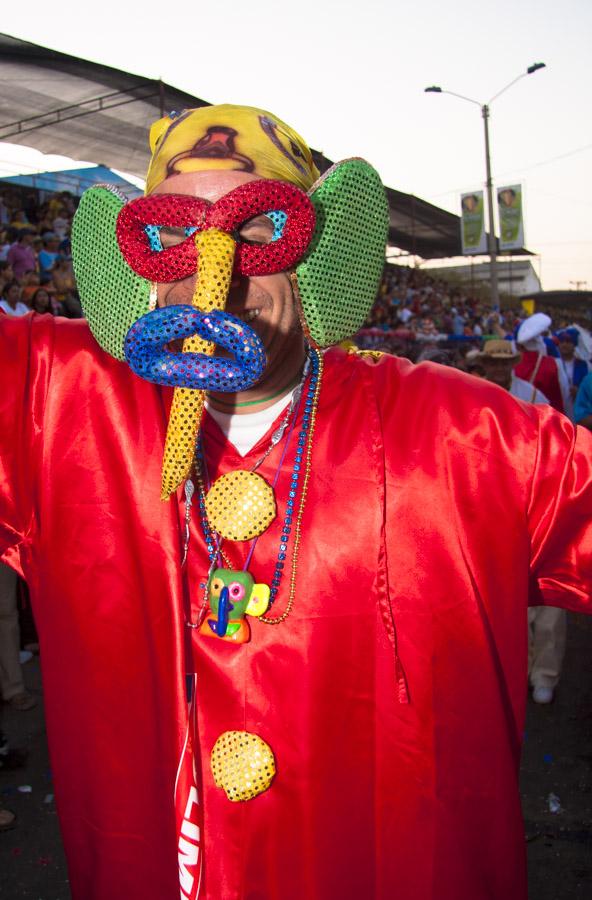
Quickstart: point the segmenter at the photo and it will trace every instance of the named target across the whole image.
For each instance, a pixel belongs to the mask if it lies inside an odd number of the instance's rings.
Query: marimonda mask
[[[362,325],[374,301],[383,266],[389,207],[377,172],[362,159],[349,159],[335,165],[307,191],[290,182],[267,178],[242,184],[213,203],[187,195],[155,194],[126,203],[112,187],[98,186],[85,191],[74,219],[72,231],[73,260],[82,306],[92,331],[100,346],[117,359],[126,360],[135,373],[150,381],[175,387],[163,460],[162,496],[165,500],[190,474],[206,389],[233,392],[245,390],[260,380],[266,363],[262,343],[250,327],[224,310],[233,272],[249,277],[290,270],[303,329],[312,345],[325,348],[350,336]],[[181,280],[196,273],[196,285],[191,304],[152,309],[151,284]],[[240,237],[241,225],[262,213],[270,217],[275,229],[269,244],[243,243]],[[185,237],[173,247],[163,248],[159,233],[165,226],[183,230]],[[167,349],[171,341],[183,338],[182,354]],[[216,345],[228,350],[232,358],[213,357]],[[216,168],[216,160],[210,159],[206,167]],[[217,107],[208,107],[210,121]]]

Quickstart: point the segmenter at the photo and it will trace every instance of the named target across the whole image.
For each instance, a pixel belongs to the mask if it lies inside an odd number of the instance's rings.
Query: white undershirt
[[[242,414],[230,413],[225,413],[213,408],[206,400],[206,408],[209,414],[216,422],[227,439],[236,449],[241,456],[245,456],[265,434],[282,411],[287,408],[291,401],[295,388],[286,395],[282,397],[271,406],[262,411]]]

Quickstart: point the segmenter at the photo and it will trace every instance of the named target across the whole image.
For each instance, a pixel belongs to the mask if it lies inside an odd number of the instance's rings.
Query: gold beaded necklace
[[[320,351],[314,349],[316,376],[312,398],[309,398],[310,407],[304,456],[304,469],[297,511],[295,518],[293,536],[293,548],[290,572],[290,580],[288,600],[283,612],[276,616],[265,615],[267,605],[258,613],[254,613],[264,624],[277,625],[285,621],[292,611],[296,593],[297,567],[302,534],[302,521],[308,493],[312,460],[312,450],[316,425],[317,411],[323,372],[323,358]],[[223,560],[229,571],[236,571],[221,546],[222,540],[220,536],[213,538],[205,501],[207,491],[202,466],[198,464],[195,469],[200,501],[200,509],[206,541],[216,540],[216,554]],[[215,572],[215,562],[211,563],[207,586],[205,584],[204,609],[207,604],[212,577]],[[188,534],[188,520],[193,484],[189,496],[186,486],[186,533]],[[276,439],[258,462],[256,468],[263,461],[278,441]],[[200,626],[202,615],[197,624],[189,623],[193,627]],[[254,548],[254,544],[250,550],[249,560]]]

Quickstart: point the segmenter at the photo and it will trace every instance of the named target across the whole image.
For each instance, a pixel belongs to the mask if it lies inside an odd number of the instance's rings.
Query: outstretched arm
[[[39,405],[42,376],[36,361],[32,357],[32,327],[35,316],[17,318],[2,316],[0,320],[0,447],[0,558],[22,575],[24,553],[34,529],[33,479],[35,450],[40,440],[42,410]]]
[[[559,606],[582,612],[592,612],[592,434],[581,428],[576,428],[565,418],[544,409],[541,413],[541,424],[538,451],[532,483],[529,513],[532,553],[531,558],[532,592],[535,603]]]

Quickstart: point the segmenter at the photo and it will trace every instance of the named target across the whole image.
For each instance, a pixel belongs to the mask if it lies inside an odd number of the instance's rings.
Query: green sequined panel
[[[150,285],[148,281],[135,274],[125,261],[118,246],[116,236],[116,220],[124,201],[113,191],[106,187],[97,186],[89,189],[83,194],[72,224],[72,248],[73,264],[82,307],[92,332],[100,346],[116,359],[124,360],[124,339],[131,325],[149,310]]]
[[[330,346],[354,334],[363,324],[374,302],[385,261],[385,251],[389,221],[388,205],[384,189],[377,172],[363,159],[350,159],[337,164],[326,173],[310,195],[316,211],[317,224],[309,250],[296,271],[304,319],[312,340],[320,347]]]

